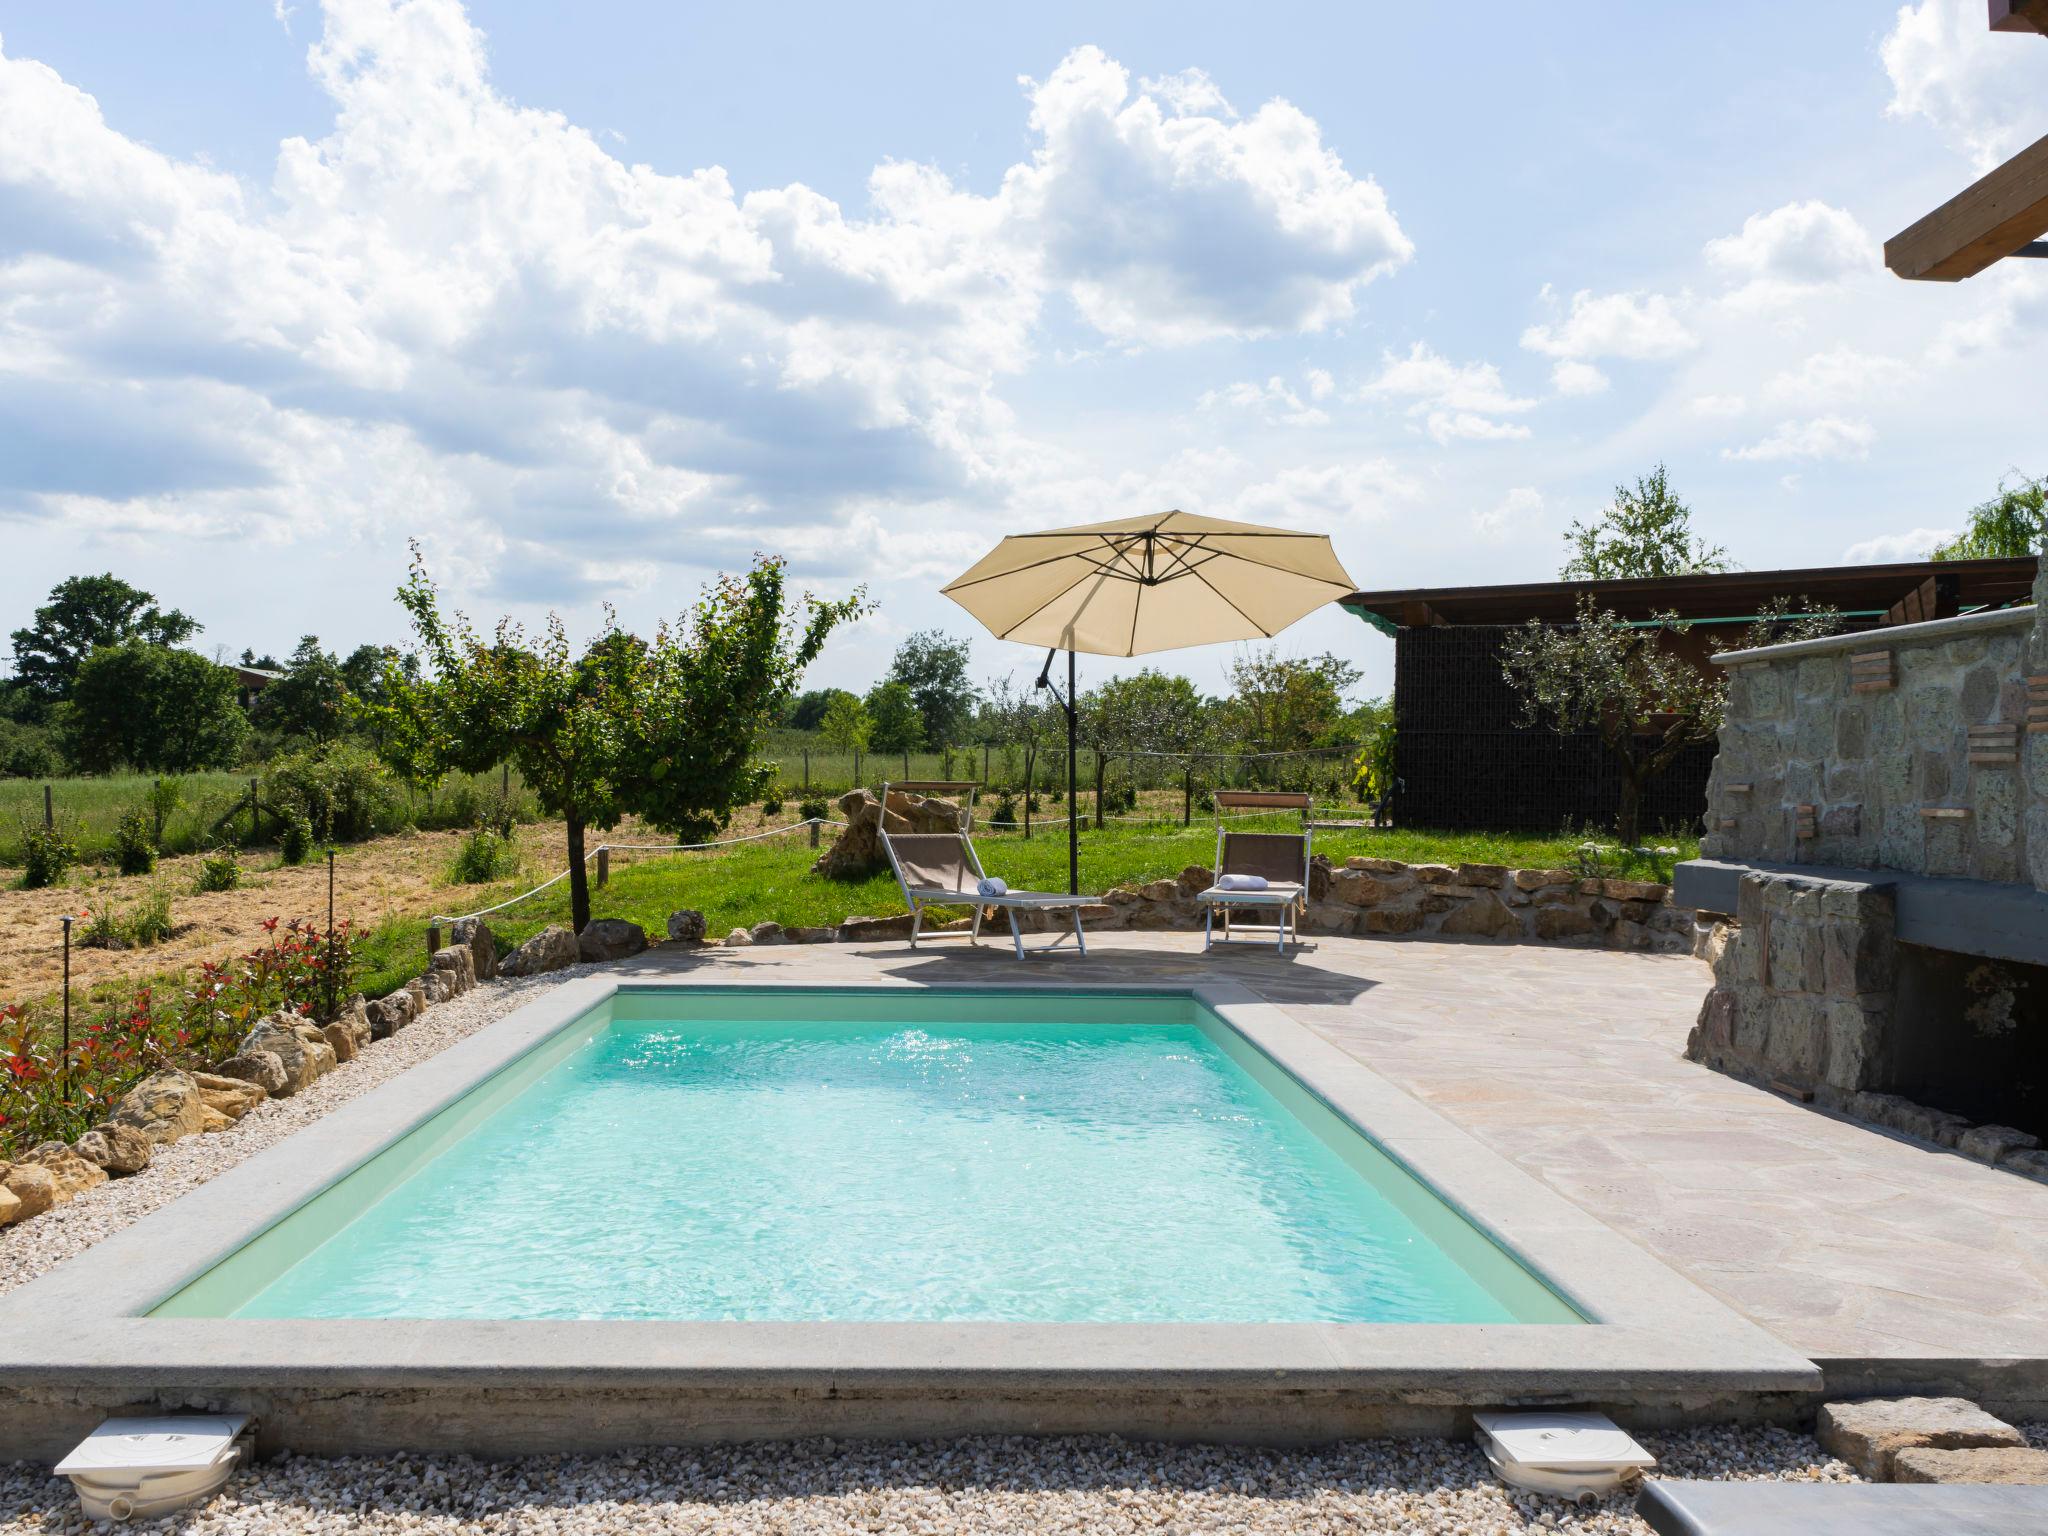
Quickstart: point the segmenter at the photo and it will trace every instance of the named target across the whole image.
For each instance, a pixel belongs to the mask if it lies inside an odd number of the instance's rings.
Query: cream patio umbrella
[[[1355,590],[1327,537],[1212,518],[1177,511],[1005,537],[988,555],[942,589],[999,638],[1049,647],[1037,684],[1050,688],[1054,653],[1069,653],[1066,695],[1070,892],[1078,892],[1078,818],[1075,812],[1075,652],[1125,657],[1213,642],[1271,637],[1312,611]]]

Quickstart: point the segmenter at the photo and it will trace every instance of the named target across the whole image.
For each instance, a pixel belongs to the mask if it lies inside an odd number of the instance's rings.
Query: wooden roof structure
[[[2048,258],[2048,178],[2048,136],[2044,136],[1890,239],[1884,245],[1885,266],[1898,276],[1910,280],[1957,281],[1971,277],[2001,260],[2014,256]],[[1989,0],[1989,22],[1993,31],[2048,35],[2048,0]]]
[[[2030,600],[2038,561],[2025,557],[1733,572],[1612,581],[1569,580],[1491,586],[1356,592],[1339,603],[1382,631],[1443,624],[1512,625],[1535,619],[1552,624],[1572,621],[1582,592],[1624,620],[1643,620],[1667,613],[1698,622],[1748,620],[1774,598],[1803,599],[1838,609],[1862,627],[1914,622]]]

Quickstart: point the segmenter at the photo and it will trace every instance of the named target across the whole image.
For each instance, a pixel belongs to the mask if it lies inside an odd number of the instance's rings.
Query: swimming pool
[[[1221,1323],[1580,1323],[1584,1319],[1542,1279],[1192,995],[690,988],[619,992],[579,1016],[155,1306],[153,1317],[804,1322]]]

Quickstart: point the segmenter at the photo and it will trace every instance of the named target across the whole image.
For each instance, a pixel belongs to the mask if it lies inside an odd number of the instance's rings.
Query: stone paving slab
[[[1199,936],[1162,932],[1092,936],[1086,960],[1059,946],[1019,962],[993,945],[875,943],[650,953],[620,969],[730,981],[872,982],[886,977],[932,983],[1053,979],[1179,985],[1210,976],[1241,981],[1807,1356],[1822,1362],[2048,1361],[2048,1186],[1812,1109],[1683,1060],[1681,1049],[1712,975],[1690,957],[1628,954],[1535,945],[1323,938],[1286,957],[1255,949],[1201,951]]]

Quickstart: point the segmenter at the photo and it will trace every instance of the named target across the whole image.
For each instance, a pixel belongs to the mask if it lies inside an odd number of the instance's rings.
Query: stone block
[[[436,951],[430,958],[430,969],[444,973],[449,979],[448,984],[452,993],[458,995],[472,988],[476,979],[473,949],[467,944],[450,944]]]
[[[112,1176],[121,1176],[141,1171],[151,1162],[153,1145],[148,1138],[132,1127],[106,1122],[88,1131],[74,1143],[74,1150],[81,1156],[95,1163]]]
[[[1530,892],[1564,886],[1575,886],[1578,877],[1573,871],[1557,869],[1517,869],[1512,872],[1513,884],[1520,890]]]
[[[1895,982],[1896,952],[1889,924],[1859,923],[1839,919],[1829,922],[1821,931],[1825,991],[1834,998],[1853,998],[1864,994],[1888,992]]]
[[[1552,940],[1590,935],[1598,931],[1586,905],[1572,904],[1568,905],[1540,905],[1535,909],[1533,919],[1535,933],[1539,938]]]
[[[1494,894],[1485,893],[1468,900],[1447,914],[1437,930],[1440,934],[1462,936],[1501,937],[1522,932],[1520,921]]]
[[[495,936],[482,918],[470,917],[457,920],[451,927],[451,938],[454,943],[468,945],[472,951],[474,976],[478,982],[493,980],[497,973],[498,948]]]
[[[736,927],[730,931],[722,942],[727,947],[752,947],[754,940],[751,931],[745,928]]]
[[[1115,887],[1106,892],[1102,900],[1109,905],[1121,907],[1135,905],[1143,899],[1139,891],[1125,887]]]
[[[797,944],[833,943],[837,936],[837,929],[830,926],[797,926],[785,929],[785,935],[789,942]]]
[[[696,909],[681,909],[669,914],[666,921],[666,937],[672,942],[691,944],[700,944],[706,941],[707,921],[704,913]]]
[[[1600,893],[1614,900],[1660,903],[1669,895],[1669,888],[1662,883],[1615,879],[1607,879],[1600,882]]]
[[[1871,1010],[1854,999],[1829,998],[1826,1002],[1826,1049],[1822,1076],[1831,1085],[1845,1091],[1857,1091],[1882,1078],[1883,1052],[1886,1015],[1882,1009]]]
[[[1846,763],[1860,761],[1868,753],[1869,723],[1868,711],[1860,705],[1845,705],[1836,710],[1834,722],[1834,755],[1837,761]]]
[[[1162,879],[1149,882],[1140,888],[1140,894],[1147,902],[1171,902],[1179,899],[1180,891],[1177,880]]]
[[[639,954],[647,948],[646,934],[638,924],[619,919],[593,919],[577,934],[577,949],[581,960],[588,963],[609,962]]]
[[[1410,872],[1417,880],[1426,885],[1443,885],[1456,883],[1458,879],[1457,871],[1449,866],[1437,864],[1419,864],[1410,867]]]
[[[1464,862],[1457,867],[1457,876],[1460,883],[1468,886],[1497,889],[1507,880],[1509,873],[1507,866],[1496,864]]]
[[[1906,1447],[1895,1452],[1892,1459],[1892,1481],[1903,1483],[1988,1484],[2048,1486],[2048,1449],[1997,1447],[1969,1449],[1943,1449],[1927,1447]]]
[[[862,942],[907,937],[911,928],[911,918],[907,913],[889,917],[849,916],[838,926],[838,937],[840,942]]]
[[[1403,875],[1410,873],[1410,866],[1400,861],[1382,858],[1363,856],[1353,856],[1346,859],[1345,868],[1364,870],[1378,874]]]
[[[781,923],[770,920],[755,924],[750,931],[752,942],[756,945],[775,945],[789,942],[785,928]],[[959,920],[971,926],[971,919]]]
[[[2021,1151],[2008,1154],[1998,1166],[2003,1170],[2017,1173],[2048,1184],[2048,1151]]]
[[[1960,1398],[1896,1398],[1826,1404],[1820,1410],[1815,1433],[1822,1448],[1852,1465],[1866,1477],[1879,1480],[1891,1478],[1895,1456],[1902,1450],[1921,1448],[1952,1450],[1988,1447],[2024,1448],[2026,1442],[2018,1430]]]
[[[1957,1143],[1957,1150],[1964,1155],[1991,1165],[2001,1164],[2010,1154],[2036,1150],[2042,1145],[2039,1137],[2008,1126],[1991,1124],[1975,1126],[1962,1134]]]
[[[1427,916],[1416,906],[1383,906],[1362,911],[1358,921],[1359,931],[1366,934],[1395,935],[1413,933],[1423,928]]]
[[[1181,898],[1193,898],[1214,883],[1214,872],[1206,866],[1190,865],[1183,868],[1175,880]]]

